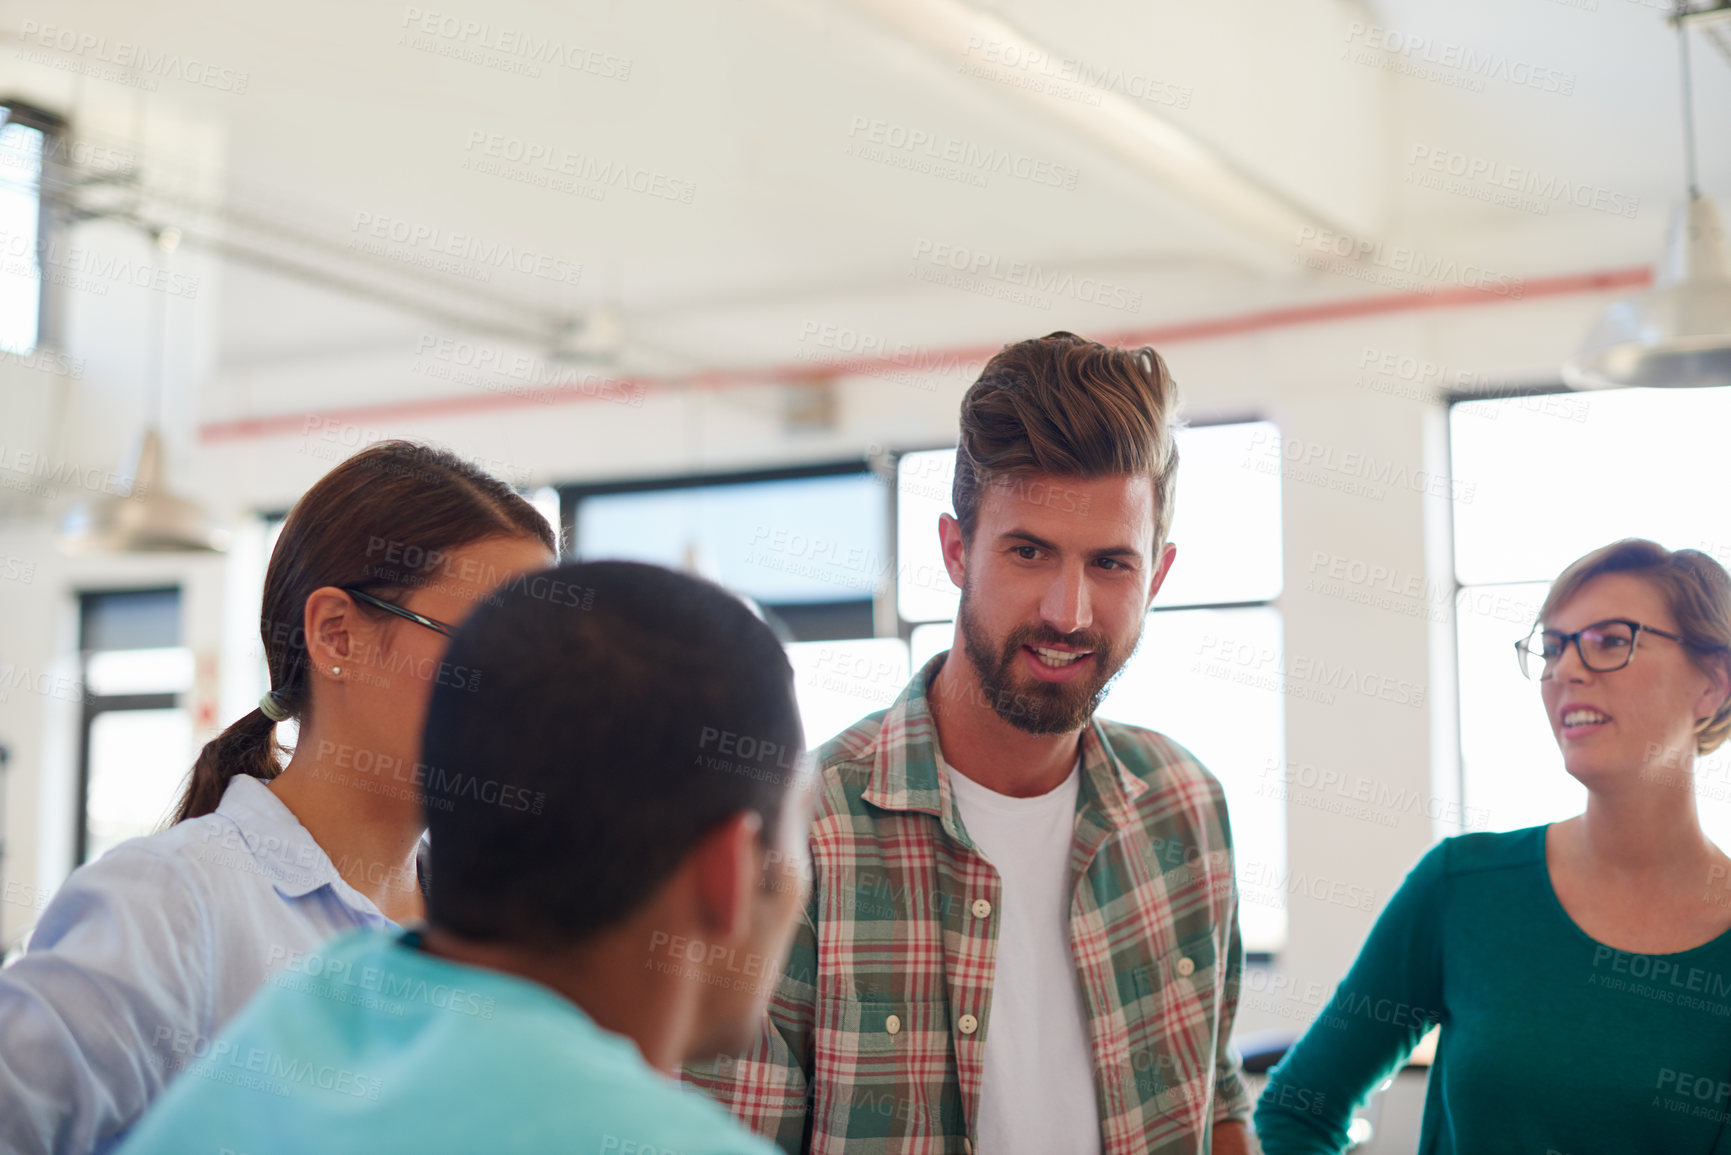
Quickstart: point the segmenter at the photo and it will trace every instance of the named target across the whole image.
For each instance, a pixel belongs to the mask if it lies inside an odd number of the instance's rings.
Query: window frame
[[[177,635],[184,629],[184,589],[179,583],[136,587],[85,589],[77,591],[79,622],[78,659],[81,691],[76,775],[77,785],[73,840],[74,867],[84,864],[89,846],[89,795],[91,772],[91,741],[94,722],[103,714],[130,710],[173,709],[183,706],[181,692],[138,693],[97,695],[87,690],[85,676],[91,654],[106,651],[93,649],[87,645],[92,600],[96,598],[173,593],[177,599]]]
[[[659,475],[553,485],[560,498],[562,544],[566,551],[561,560],[582,560],[577,553],[582,502],[595,497],[841,477],[884,475],[866,457],[771,467],[759,467],[728,471]],[[886,601],[893,607],[893,580],[887,594],[796,605],[762,603],[762,608],[793,635],[791,641],[832,641],[899,636],[886,630]],[[885,485],[888,492],[885,555],[894,557],[894,474]],[[863,635],[846,628],[848,613],[868,613],[873,632]],[[826,613],[839,615],[837,628],[821,627]]]
[[[66,118],[39,106],[20,100],[0,99],[0,107],[5,113],[1,126],[16,123],[40,132],[43,137],[42,164],[37,186],[37,222],[35,244],[39,272],[36,331],[29,350],[20,351],[19,356],[27,356],[43,347],[56,348],[59,332],[58,299],[52,291],[52,279],[48,274],[48,253],[59,222],[59,198],[57,192],[62,183],[62,166],[57,158],[67,130]]]
[[[1443,536],[1449,547],[1448,569],[1452,593],[1448,602],[1451,626],[1446,632],[1450,649],[1448,659],[1453,668],[1455,704],[1454,715],[1455,744],[1454,759],[1455,794],[1464,810],[1469,804],[1465,762],[1466,741],[1465,718],[1461,708],[1463,667],[1461,662],[1459,608],[1463,592],[1470,589],[1510,583],[1463,583],[1460,578],[1456,552],[1457,529],[1455,503],[1449,500],[1446,504],[1447,533]],[[1445,459],[1448,463],[1451,485],[1454,480],[1455,446],[1452,414],[1457,405],[1483,401],[1508,400],[1534,396],[1571,395],[1577,393],[1559,379],[1554,381],[1531,382],[1474,389],[1451,388],[1443,392],[1443,432]]]

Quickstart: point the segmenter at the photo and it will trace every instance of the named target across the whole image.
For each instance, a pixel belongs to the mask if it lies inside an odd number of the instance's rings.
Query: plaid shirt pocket
[[[961,1134],[961,1107],[951,1053],[951,1024],[947,1001],[862,998],[834,995],[822,999],[814,1041],[817,1097],[814,1107],[812,1151],[817,1152],[944,1151],[941,1136],[947,1133]]]
[[[1216,945],[1210,929],[1192,935],[1161,956],[1134,970],[1136,1001],[1127,1011],[1129,1030],[1129,1064],[1137,1095],[1151,1116],[1194,1116],[1194,1125],[1207,1134],[1208,1113],[1215,1077],[1217,970]]]

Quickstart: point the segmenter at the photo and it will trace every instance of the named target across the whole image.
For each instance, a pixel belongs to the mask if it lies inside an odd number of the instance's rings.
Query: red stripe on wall
[[[875,357],[742,369],[715,370],[677,375],[607,378],[605,391],[592,393],[566,388],[527,390],[517,393],[432,398],[214,422],[200,426],[200,441],[212,443],[304,433],[333,421],[351,424],[423,418],[455,417],[527,407],[603,400],[626,393],[677,388],[722,388],[747,385],[796,384],[836,376],[867,375],[934,364],[984,364],[1002,345],[962,346],[922,353],[916,363],[894,357]],[[1537,298],[1650,286],[1652,270],[1641,267],[1527,279],[1518,296],[1470,287],[1455,287],[1297,305],[1098,335],[1101,342],[1122,346],[1163,345],[1365,317],[1447,308],[1513,303]]]

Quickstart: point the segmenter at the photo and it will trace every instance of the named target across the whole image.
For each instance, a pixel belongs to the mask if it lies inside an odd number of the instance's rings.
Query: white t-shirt
[[[1087,1012],[1070,945],[1071,857],[1080,774],[1080,759],[1062,784],[1042,796],[1018,799],[989,790],[939,760],[950,779],[962,825],[1002,878],[1000,901],[989,917],[998,919],[996,960],[983,1058],[983,1077],[975,1149],[983,1155],[1097,1155],[1102,1149]]]

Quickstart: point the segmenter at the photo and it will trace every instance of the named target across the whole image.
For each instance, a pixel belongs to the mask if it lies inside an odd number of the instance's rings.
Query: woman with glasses
[[[1346,1151],[1350,1118],[1374,1088],[1398,1071],[1432,1025],[1440,1024],[1418,1149],[1427,1153],[1707,1152],[1731,1148],[1731,860],[1701,830],[1693,787],[1697,758],[1718,748],[1731,732],[1731,581],[1716,561],[1696,550],[1669,551],[1647,540],[1624,540],[1595,551],[1568,567],[1550,588],[1532,634],[1517,645],[1519,666],[1534,681],[1568,773],[1587,788],[1587,810],[1562,822],[1505,833],[1474,833],[1446,839],[1423,857],[1380,915],[1356,962],[1308,1031],[1271,1074],[1255,1114],[1256,1131],[1268,1155]]]
[[[424,884],[416,856],[425,827],[421,805],[420,736],[432,687],[475,685],[487,672],[451,666],[443,660],[450,633],[496,587],[555,562],[556,540],[544,517],[508,486],[448,452],[399,441],[373,444],[316,482],[289,513],[266,572],[260,625],[271,687],[258,705],[202,748],[168,829],[121,845],[72,873],[39,918],[25,954],[0,973],[0,1151],[85,1152],[111,1148],[171,1079],[180,1074],[246,1082],[270,1057],[229,1055],[211,1046],[214,1035],[261,984],[330,980],[317,960],[321,944],[349,928],[384,926],[422,916]],[[350,984],[356,999],[385,998],[357,974]],[[278,725],[293,719],[297,730],[292,746],[278,743]]]

